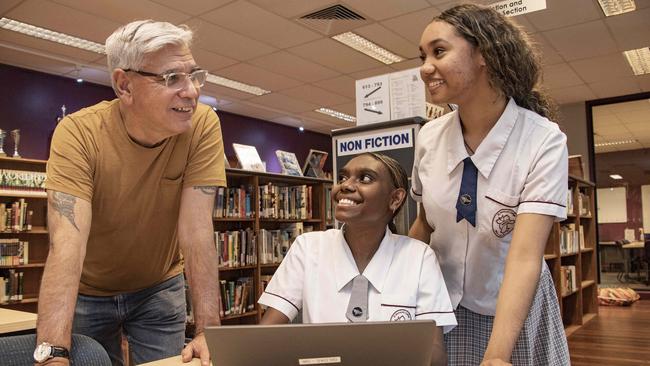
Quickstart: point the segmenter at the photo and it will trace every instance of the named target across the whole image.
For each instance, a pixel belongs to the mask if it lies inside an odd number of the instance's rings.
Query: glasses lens
[[[208,71],[204,70],[198,70],[193,72],[189,75],[189,76],[191,80],[196,86],[201,87],[203,86],[207,78]]]
[[[184,80],[186,76],[186,74],[182,73],[170,73],[162,76],[165,80],[165,83],[167,87],[177,87],[181,85]]]

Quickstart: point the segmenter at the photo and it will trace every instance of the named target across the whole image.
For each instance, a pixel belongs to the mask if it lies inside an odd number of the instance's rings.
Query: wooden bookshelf
[[[589,181],[569,175],[569,185],[571,197],[567,200],[573,203],[571,208],[567,205],[567,219],[561,223],[555,223],[548,240],[544,257],[552,274],[560,306],[567,337],[598,314],[597,291],[596,242],[596,233],[597,225],[593,216],[595,209],[594,205],[595,185]],[[576,251],[564,254],[561,249],[562,225],[572,224],[579,233],[581,228],[584,239],[583,246]],[[575,266],[575,287],[569,291],[562,292],[561,266]],[[580,204],[585,201],[581,209]]]
[[[324,230],[331,226],[331,220],[327,220],[326,209],[332,206],[327,204],[332,183],[330,180],[306,177],[299,177],[263,172],[258,172],[227,168],[226,173],[228,188],[246,187],[251,193],[250,206],[252,213],[252,217],[221,217],[213,219],[215,232],[219,232],[252,229],[256,241],[257,259],[255,264],[236,267],[219,267],[220,280],[232,281],[242,277],[251,277],[253,281],[254,299],[255,297],[254,310],[238,314],[222,316],[222,323],[227,324],[253,324],[259,322],[263,313],[256,302],[262,291],[262,276],[271,276],[277,269],[280,263],[262,263],[261,253],[260,232],[263,229],[269,230],[280,229],[287,225],[301,223],[305,226],[311,226],[314,231]],[[270,185],[283,187],[300,186],[304,185],[311,188],[311,217],[300,219],[287,219],[260,217],[260,187]]]
[[[0,238],[4,239],[15,238],[29,242],[28,264],[0,266],[0,276],[4,277],[11,270],[23,273],[23,299],[0,303],[0,308],[25,311],[35,313],[37,309],[38,295],[45,261],[47,257],[49,242],[47,226],[47,196],[45,192],[26,190],[0,189],[0,203],[4,203],[9,207],[14,202],[22,198],[28,205],[28,210],[33,210],[32,225],[32,230],[26,231],[14,231],[8,230],[0,231]],[[5,157],[0,157],[0,169],[6,169],[41,172],[46,172],[46,161],[41,160]]]

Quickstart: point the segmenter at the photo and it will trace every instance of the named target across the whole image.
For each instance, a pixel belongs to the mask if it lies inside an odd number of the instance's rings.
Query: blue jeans
[[[133,363],[138,364],[169,357],[179,355],[184,345],[186,312],[184,280],[181,274],[157,285],[135,292],[103,297],[97,296],[78,295],[73,325],[73,333],[84,334],[97,340],[105,349],[114,365],[124,366],[121,347],[121,336],[123,332],[128,339],[130,355]]]

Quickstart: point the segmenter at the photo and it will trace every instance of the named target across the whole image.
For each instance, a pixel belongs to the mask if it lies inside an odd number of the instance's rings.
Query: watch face
[[[42,343],[37,346],[34,352],[34,360],[39,363],[44,361],[48,359],[51,354],[51,345],[47,343]]]

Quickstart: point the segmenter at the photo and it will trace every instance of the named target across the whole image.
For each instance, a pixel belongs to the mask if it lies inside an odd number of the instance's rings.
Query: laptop
[[[208,327],[205,330],[205,336],[214,366],[288,366],[297,365],[374,366],[387,365],[430,366],[433,352],[434,337],[442,336],[436,329],[435,320],[414,320],[394,322],[332,323],[310,324],[265,325],[247,325]],[[443,344],[442,338],[437,342]]]

